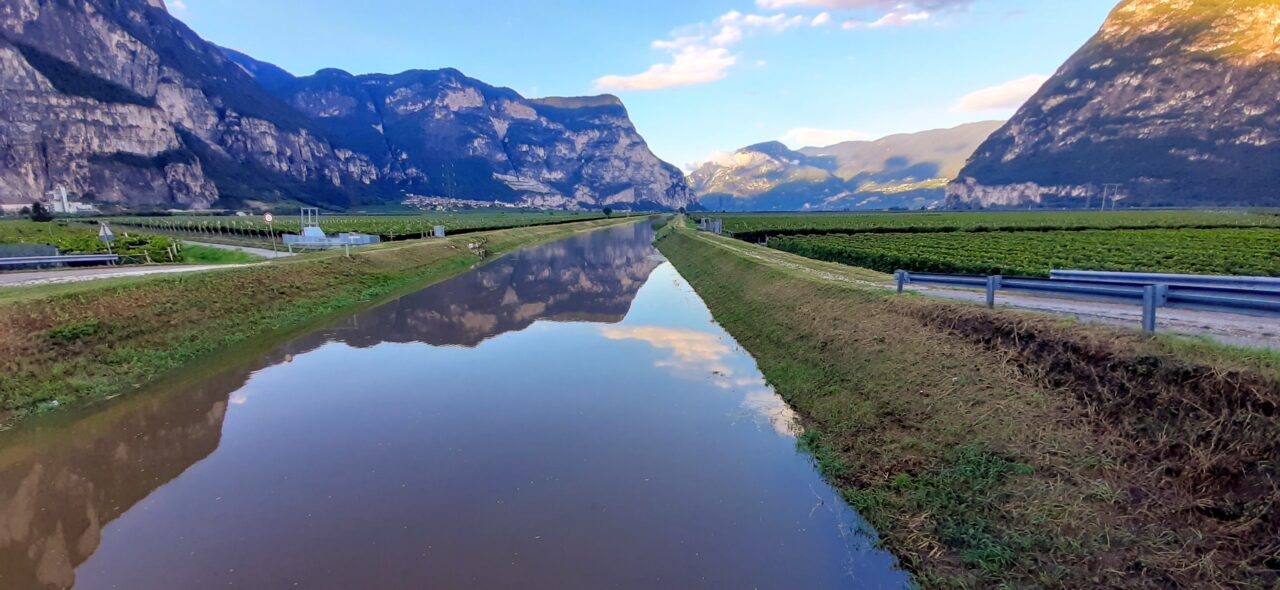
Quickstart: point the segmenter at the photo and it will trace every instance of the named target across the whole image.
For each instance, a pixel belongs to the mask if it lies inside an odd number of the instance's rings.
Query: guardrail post
[[[1149,335],[1153,335],[1156,330],[1156,312],[1158,296],[1158,290],[1156,285],[1148,285],[1143,287],[1143,309],[1142,326],[1144,334]]]
[[[1002,277],[998,275],[987,277],[987,283],[986,304],[988,308],[994,308],[996,291],[1001,287],[1002,281]]]
[[[1156,284],[1156,307],[1165,307],[1168,302],[1168,298],[1170,287],[1168,284]]]
[[[897,293],[903,293],[908,278],[907,271],[901,270],[895,271],[895,277],[897,284]]]

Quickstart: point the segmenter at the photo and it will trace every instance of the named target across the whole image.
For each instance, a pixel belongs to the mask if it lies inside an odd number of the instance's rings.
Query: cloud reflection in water
[[[644,342],[656,349],[670,352],[670,356],[655,362],[655,367],[669,370],[682,377],[696,379],[712,376],[716,387],[728,390],[744,392],[743,408],[766,423],[780,435],[794,438],[802,431],[796,414],[762,379],[746,377],[735,379],[735,370],[731,363],[735,352],[722,335],[691,329],[648,325],[636,326],[601,326],[602,335],[609,340],[632,340]]]

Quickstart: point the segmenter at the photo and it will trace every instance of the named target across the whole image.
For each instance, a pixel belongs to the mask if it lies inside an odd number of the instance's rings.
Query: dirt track
[[[124,267],[118,266],[25,272],[0,274],[0,287],[8,287],[77,282],[109,278],[141,276],[156,274],[202,271],[243,266],[238,264],[219,264],[217,265],[169,265]]]
[[[1161,308],[1157,313],[1158,330],[1207,337],[1225,343],[1244,346],[1280,349],[1280,319],[1276,318],[1179,309]],[[814,260],[753,244],[699,232],[697,236],[736,253],[791,272],[802,273],[825,281],[874,287],[893,288],[892,276],[870,270]],[[1049,298],[1001,292],[997,297],[997,306],[1048,313],[1076,318],[1086,322],[1095,322],[1137,329],[1142,321],[1140,306],[1063,298]],[[916,286],[909,286],[912,290],[930,296],[977,302],[985,302],[985,291]]]
[[[1157,312],[1157,330],[1208,336],[1225,343],[1254,347],[1280,348],[1280,319],[1275,318],[1182,309],[1161,308]],[[1138,327],[1141,322],[1141,306],[1062,298],[1049,298],[1003,293],[997,295],[997,306],[1038,311],[1073,317],[1085,321],[1102,323],[1126,327]],[[985,292],[969,290],[911,286],[910,289],[932,296],[976,302],[985,302]]]

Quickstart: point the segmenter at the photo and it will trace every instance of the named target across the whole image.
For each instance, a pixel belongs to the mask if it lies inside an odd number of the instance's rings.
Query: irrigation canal
[[[0,434],[0,587],[7,588],[611,588],[903,588],[908,580],[887,554],[874,548],[859,519],[820,478],[808,457],[796,449],[794,416],[764,382],[753,360],[715,323],[697,295],[651,245],[652,229],[640,222],[527,249],[455,278],[363,312],[185,385],[129,396],[87,411],[56,413]]]

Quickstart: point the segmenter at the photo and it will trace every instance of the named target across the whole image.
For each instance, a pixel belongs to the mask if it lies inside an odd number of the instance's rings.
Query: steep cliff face
[[[637,209],[686,205],[688,192],[679,171],[652,156],[616,98],[527,100],[510,90],[491,87],[452,70],[356,77],[331,69],[303,78],[209,44],[167,13],[161,0],[14,0],[0,5],[0,114],[7,123],[0,130],[0,203],[26,203],[61,184],[82,199],[130,207],[203,207],[289,199],[335,206],[400,200],[411,194],[512,202],[552,207],[628,204]]]
[[[690,184],[704,206],[714,209],[755,210],[822,210],[916,208],[942,205],[944,185],[955,176],[966,159],[989,134],[1000,126],[1000,122],[980,122],[953,128],[890,136],[874,141],[852,141],[824,147],[808,147],[793,151],[776,141],[746,147],[719,161],[706,163],[689,176]]]
[[[1280,5],[1272,0],[1125,0],[1113,12],[1102,28],[1009,122],[980,147],[947,192],[948,204],[955,207],[1070,206],[1098,205],[1106,184],[1120,185],[1106,190],[1119,196],[1119,205],[1280,205],[1280,57]]]
[[[271,92],[310,118],[338,146],[368,156],[383,177],[408,193],[426,196],[491,199],[539,207],[626,205],[635,208],[672,208],[688,204],[687,187],[679,170],[655,157],[633,126],[621,101],[614,96],[526,99],[511,89],[493,87],[451,69],[354,76],[340,70],[323,70],[311,76],[294,77],[279,69],[235,52],[227,52]]]
[[[81,0],[17,0],[0,7],[0,109],[11,123],[0,129],[0,141],[8,147],[0,174],[0,198],[5,202],[26,202],[59,184],[88,200],[132,206],[207,207],[220,197],[290,198],[316,189],[322,200],[342,202],[353,188],[376,180],[376,170],[360,156],[336,151],[310,128],[305,118],[264,91],[248,74],[170,15],[158,0]]]

